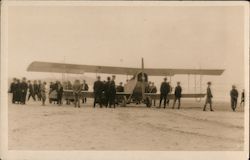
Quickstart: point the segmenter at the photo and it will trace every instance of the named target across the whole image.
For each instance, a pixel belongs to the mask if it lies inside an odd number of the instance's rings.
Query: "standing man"
[[[110,93],[111,79],[110,77],[107,77],[107,82],[105,82],[104,87],[105,102],[104,102],[106,109],[108,107],[110,100]]]
[[[17,79],[17,82],[15,86],[16,90],[15,97],[14,95],[15,99],[15,103],[16,102],[19,104],[21,104],[21,100],[22,92],[21,87],[21,83],[19,79]]]
[[[241,100],[240,104],[241,106],[243,102],[243,107],[245,103],[244,102],[245,97],[244,90],[244,88],[241,94]]]
[[[28,87],[29,91],[28,100],[28,102],[31,96],[35,102],[36,100],[34,90],[34,88],[30,80],[28,80]]]
[[[58,102],[57,103],[59,106],[62,105],[62,101],[63,91],[63,87],[60,81],[57,81],[57,100]]]
[[[161,107],[161,103],[164,98],[164,108],[166,108],[166,103],[167,97],[170,91],[170,86],[168,82],[167,84],[167,78],[164,78],[164,82],[162,82],[160,89],[160,98],[159,109]]]
[[[176,101],[178,100],[178,109],[180,109],[180,105],[181,101],[180,103],[182,94],[182,89],[180,85],[180,82],[177,82],[177,86],[175,88],[175,93],[174,91],[175,98],[174,96],[174,101],[172,109],[174,109]]]
[[[94,89],[94,103],[93,107],[95,107],[96,103],[99,103],[101,109],[102,107],[102,98],[103,86],[103,82],[101,82],[101,78],[99,75],[97,78],[97,81],[94,82],[93,91]]]
[[[231,103],[231,107],[234,112],[237,106],[238,92],[235,85],[233,85],[232,88],[231,92],[230,90]]]
[[[112,77],[111,83],[110,81],[110,86],[109,91],[110,89],[109,95],[110,93],[109,97],[110,95],[109,104],[110,109],[112,104],[113,106],[114,104],[114,109],[116,106],[115,107],[116,103],[116,91],[115,78],[116,78],[114,74]]]
[[[45,106],[46,96],[46,82],[43,82],[42,86],[41,87],[41,93],[42,105]]]
[[[33,85],[34,91],[34,95],[36,98],[36,95],[38,100],[39,98],[39,93],[40,95],[39,91],[39,87],[36,80],[35,79]]]
[[[38,100],[41,101],[41,90],[42,84],[41,80],[38,80]]]
[[[74,99],[75,107],[79,106],[77,107],[80,108],[80,98],[82,89],[82,85],[81,85],[79,80],[75,80],[75,81],[72,88],[73,88]]]
[[[83,80],[82,89],[84,91],[88,91],[89,89],[88,85],[85,80]],[[82,103],[86,103],[87,102],[87,98],[86,97],[82,97]]]
[[[28,87],[28,83],[27,85],[26,80],[25,76],[22,80],[21,85],[20,83],[21,95],[21,104],[26,104],[26,99]]]
[[[206,97],[207,95],[206,100],[203,110],[204,111],[206,111],[206,105],[209,104],[210,106],[210,111],[214,111],[212,108],[212,99],[213,97],[210,86],[211,86],[211,82],[208,82],[207,85],[208,85],[207,90]]]
[[[17,90],[16,85],[17,81],[16,78],[13,78],[13,82],[11,83],[9,93],[12,93],[12,102],[14,105],[16,97],[16,92]]]

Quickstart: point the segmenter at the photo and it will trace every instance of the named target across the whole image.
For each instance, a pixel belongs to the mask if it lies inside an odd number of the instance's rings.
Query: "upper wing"
[[[131,68],[119,67],[103,66],[85,65],[70,64],[60,63],[43,62],[39,62],[35,61],[36,62],[32,62],[28,67],[27,71],[44,72],[64,73],[82,74],[86,72],[95,73],[100,73],[117,74],[132,75],[141,70],[138,68]]]
[[[136,73],[141,72],[141,69],[139,68],[116,67],[106,66],[85,65],[69,64],[61,63],[43,62],[34,61],[36,62],[33,62],[28,66],[27,71],[44,72],[65,73],[82,74],[86,72],[95,73],[119,74],[128,75],[133,75]],[[150,68],[146,68],[145,67],[144,72],[151,76],[171,76],[177,74],[189,74],[210,75],[220,75],[222,74],[224,70],[216,69],[166,69],[160,68],[161,69]]]
[[[169,75],[167,76],[172,76],[176,74],[189,74],[196,75],[194,74],[201,75],[220,75],[225,71],[221,69],[151,69],[153,68],[149,69],[145,68],[147,69],[144,69],[145,73],[146,73],[151,76],[164,76]]]

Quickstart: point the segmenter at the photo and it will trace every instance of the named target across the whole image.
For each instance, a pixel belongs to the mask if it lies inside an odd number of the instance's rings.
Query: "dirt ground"
[[[83,104],[81,108],[75,108],[71,105],[58,106],[55,104],[48,104],[42,107],[40,102],[29,101],[26,105],[9,104],[9,150],[20,150],[151,150],[174,151],[178,150],[195,151],[203,150],[216,151],[236,151],[243,150],[244,142],[244,114],[243,107],[238,107],[237,112],[232,112],[229,104],[223,103],[215,103],[214,108],[215,112],[206,111],[206,112],[201,111],[203,102],[188,101],[182,104],[181,110],[166,108],[168,109],[159,109],[155,107],[149,108],[142,106],[132,106],[112,108],[92,108],[92,100],[89,99],[87,104]]]

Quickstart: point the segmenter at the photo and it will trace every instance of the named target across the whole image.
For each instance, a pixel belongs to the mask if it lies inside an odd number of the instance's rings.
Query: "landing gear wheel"
[[[121,105],[122,107],[126,107],[127,101],[127,99],[125,95],[122,100]]]
[[[147,107],[151,107],[152,105],[152,98],[150,97],[146,97],[146,105]]]

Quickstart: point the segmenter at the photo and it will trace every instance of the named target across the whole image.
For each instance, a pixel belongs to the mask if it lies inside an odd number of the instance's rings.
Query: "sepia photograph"
[[[161,159],[165,156],[180,156],[179,151],[184,156],[186,151],[193,153],[217,152],[228,159],[233,158],[230,154],[239,154],[238,159],[248,159],[249,143],[249,41],[249,16],[248,3],[212,3],[186,2],[180,3],[150,2],[71,2],[27,2],[23,3],[13,2],[2,3],[1,52],[1,119],[7,122],[1,122],[2,134],[2,152],[6,159],[22,159],[23,155],[27,159],[22,153],[44,151],[53,152],[58,151],[90,153],[94,154],[112,151],[111,155],[124,151],[128,154],[143,151],[142,156],[152,153]]]

